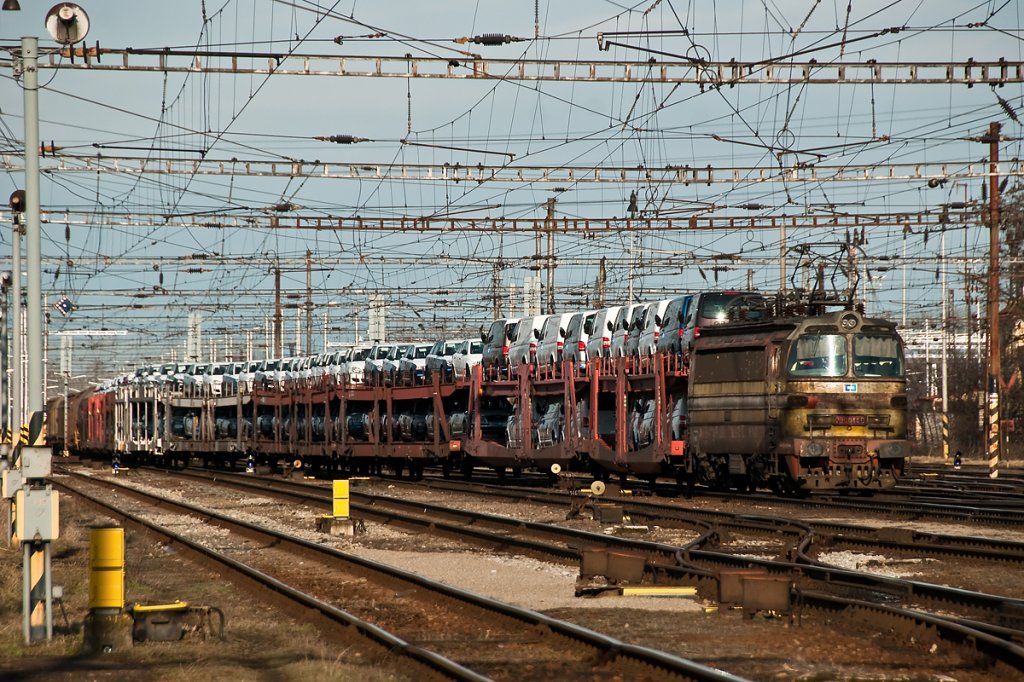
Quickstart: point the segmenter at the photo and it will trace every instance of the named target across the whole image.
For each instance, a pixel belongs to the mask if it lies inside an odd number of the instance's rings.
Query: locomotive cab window
[[[847,373],[847,345],[845,336],[834,334],[815,334],[800,336],[791,348],[788,364],[790,375],[796,377],[841,377]]]
[[[903,358],[898,338],[890,335],[880,335],[858,334],[853,337],[853,366],[855,375],[865,377],[898,377],[903,375]]]

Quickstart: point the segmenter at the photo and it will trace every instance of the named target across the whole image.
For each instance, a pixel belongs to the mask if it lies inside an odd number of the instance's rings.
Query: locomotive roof
[[[796,316],[774,317],[758,320],[740,320],[701,328],[701,338],[746,335],[759,335],[779,331],[796,330],[801,328],[805,331],[824,333],[841,333],[858,330],[895,332],[896,324],[883,318],[868,318],[855,311],[845,310],[813,316]]]

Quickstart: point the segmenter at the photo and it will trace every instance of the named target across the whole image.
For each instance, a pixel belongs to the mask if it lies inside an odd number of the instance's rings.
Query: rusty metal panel
[[[581,562],[580,577],[606,576],[608,564],[607,549],[585,549],[581,551]]]
[[[763,569],[724,569],[718,572],[718,600],[720,604],[729,605],[738,605],[743,603],[743,579],[747,577],[760,576],[768,576],[767,572]]]
[[[607,503],[593,503],[593,519],[603,524],[618,524],[623,522],[623,508],[619,505]]]
[[[767,372],[767,355],[763,346],[752,348],[722,348],[710,353],[705,351],[696,353],[699,361],[693,363],[692,383],[707,383],[753,381],[764,380]]]
[[[789,577],[763,575],[761,576],[747,576],[742,579],[742,604],[745,617],[750,618],[760,611],[771,611],[777,613],[790,613],[791,609],[792,581]]]
[[[643,577],[646,561],[644,557],[640,555],[614,551],[609,551],[607,558],[607,568],[606,577],[616,582],[623,581],[633,583],[640,583]]]
[[[580,577],[588,577],[603,576],[613,583],[624,582],[639,584],[643,578],[646,560],[642,555],[604,549],[583,549],[581,553],[581,566]]]

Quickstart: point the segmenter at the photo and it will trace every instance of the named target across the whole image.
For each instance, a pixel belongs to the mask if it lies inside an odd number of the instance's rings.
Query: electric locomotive
[[[727,325],[705,329],[693,348],[687,398],[689,456],[696,479],[713,486],[770,487],[782,493],[797,490],[869,490],[893,487],[901,474],[910,448],[907,439],[907,399],[903,343],[891,321],[864,317],[857,311],[847,310],[813,317],[795,317]]]

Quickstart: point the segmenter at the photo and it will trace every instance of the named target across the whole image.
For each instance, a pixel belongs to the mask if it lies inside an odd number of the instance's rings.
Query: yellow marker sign
[[[349,480],[333,480],[333,514],[334,518],[348,518],[350,513],[350,507]]]
[[[641,586],[639,587],[625,587],[621,588],[620,593],[624,596],[695,596],[698,588],[689,586]]]

